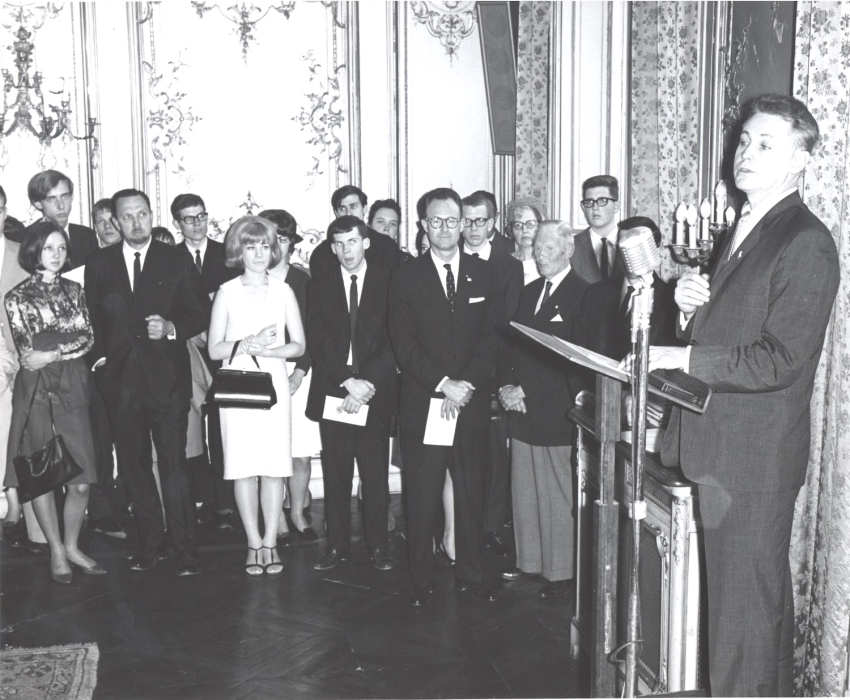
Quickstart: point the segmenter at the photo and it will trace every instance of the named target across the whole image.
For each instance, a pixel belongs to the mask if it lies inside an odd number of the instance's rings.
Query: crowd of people
[[[628,274],[617,243],[621,232],[644,227],[661,246],[659,227],[645,216],[619,220],[619,183],[609,175],[591,177],[582,184],[580,204],[589,226],[580,232],[547,217],[543,203],[521,198],[510,203],[501,232],[495,196],[482,190],[462,198],[450,188],[432,189],[419,200],[415,255],[398,247],[403,212],[390,198],[373,203],[353,184],[333,192],[327,237],[309,255],[309,271],[289,262],[300,239],[293,215],[279,208],[235,220],[220,243],[208,237],[209,214],[200,195],[181,194],[170,207],[180,244],[166,228],[157,232],[147,194],[123,189],[93,207],[94,230],[68,222],[75,192],[70,178],[50,169],[32,177],[27,194],[42,218],[25,228],[6,219],[6,193],[0,188],[1,294],[6,311],[0,343],[0,438],[5,442],[6,537],[49,556],[52,580],[69,584],[73,566],[89,576],[107,572],[77,544],[87,511],[90,528],[114,537],[126,537],[118,516],[130,505],[142,548],[130,561],[132,571],[149,570],[175,550],[178,576],[199,575],[198,524],[209,523],[247,533],[246,574],[277,575],[285,568],[278,546],[320,539],[307,520],[311,455],[322,452],[327,545],[314,568],[330,570],[350,556],[352,483],[355,460],[361,481],[366,551],[377,570],[391,569],[388,475],[392,437],[400,449],[412,605],[425,606],[434,590],[435,558],[441,553],[453,560],[456,589],[489,602],[499,596],[482,574],[481,556],[506,556],[511,549],[498,533],[512,521],[517,566],[501,573],[507,582],[540,574],[542,599],[568,595],[574,573],[574,426],[566,416],[589,375],[511,329],[511,320],[621,360],[630,350],[628,309],[639,280]],[[734,695],[788,689],[790,577],[787,556],[794,502],[808,456],[808,400],[838,279],[836,249],[828,232],[801,203],[795,189],[818,137],[817,124],[805,107],[793,98],[769,96],[757,100],[746,116],[735,158],[735,182],[748,199],[739,226],[725,243],[713,278],[686,271],[675,287],[652,275],[651,367],[685,368],[718,392],[705,416],[674,410],[661,456],[699,484],[709,586],[709,660],[714,693]],[[42,447],[55,430],[84,471],[63,489],[20,504],[13,459]],[[203,401],[214,373],[221,366],[270,373],[278,399],[272,410],[214,407]],[[740,592],[759,589],[757,604]]]

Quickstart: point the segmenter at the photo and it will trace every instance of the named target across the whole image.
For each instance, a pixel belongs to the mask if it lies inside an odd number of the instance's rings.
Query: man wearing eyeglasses
[[[401,371],[400,442],[405,468],[405,489],[407,500],[407,535],[410,569],[415,589],[409,601],[413,606],[425,605],[433,592],[435,580],[434,534],[439,525],[442,493],[447,469],[451,473],[454,489],[456,558],[455,581],[457,591],[467,591],[486,602],[496,600],[495,592],[483,582],[478,545],[482,506],[482,463],[487,451],[490,412],[489,379],[501,340],[498,332],[504,323],[503,298],[494,267],[459,250],[463,211],[461,198],[450,188],[438,188],[423,197],[425,217],[420,221],[430,241],[430,251],[392,271],[389,298],[389,335]],[[424,443],[431,402],[440,407],[440,416],[433,415],[433,424],[456,420],[451,446]]]
[[[494,267],[503,295],[506,322],[513,317],[523,285],[523,265],[502,247],[497,248],[494,242],[496,237],[493,233],[496,221],[496,211],[492,200],[481,193],[475,193],[463,199],[463,251],[471,255],[487,261]],[[498,384],[494,367],[488,387],[491,397],[491,404],[496,412],[489,428],[489,455],[484,461],[484,491],[482,535],[484,553],[497,556],[508,556],[510,549],[497,533],[504,524],[508,493],[509,460],[507,450],[507,421],[498,399]]]
[[[224,245],[208,238],[208,215],[203,198],[195,194],[186,193],[176,196],[170,207],[174,225],[183,236],[183,242],[177,247],[187,253],[200,274],[204,290],[212,299],[222,284],[239,275],[239,269],[226,267]],[[232,531],[237,528],[232,482],[225,481],[223,477],[223,452],[218,409],[211,405],[207,410],[207,433],[206,438],[209,460],[203,455],[188,459],[197,490],[196,499],[202,504],[197,512],[198,523],[205,524],[212,520],[218,528]],[[205,333],[189,341],[201,345],[201,354],[213,375],[221,363],[210,359],[206,348]]]
[[[609,175],[599,175],[587,179],[582,186],[583,197],[580,203],[589,227],[575,236],[575,250],[571,264],[581,276],[591,283],[615,277],[621,277],[622,273],[617,266],[618,239],[617,216],[620,209],[619,201],[619,186],[616,178]]]
[[[489,202],[489,206],[494,223],[492,228],[488,234],[490,243],[495,250],[511,254],[516,250],[516,244],[512,236],[507,232],[504,233],[500,231],[496,224],[499,214],[497,201],[494,194],[485,190],[477,190],[469,196],[479,196],[484,198]]]
[[[94,231],[87,226],[68,223],[73,204],[74,188],[72,181],[63,173],[53,170],[45,170],[34,175],[28,183],[28,196],[32,206],[42,213],[44,221],[49,221],[61,227],[68,235],[70,243],[69,259],[72,269],[84,265],[88,256],[99,248],[98,239]]]

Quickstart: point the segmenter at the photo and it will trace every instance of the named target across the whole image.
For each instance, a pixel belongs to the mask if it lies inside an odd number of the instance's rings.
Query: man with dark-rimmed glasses
[[[618,240],[617,215],[620,209],[619,198],[619,186],[616,178],[609,175],[599,175],[586,179],[582,186],[582,199],[580,203],[589,227],[575,236],[575,250],[571,263],[574,269],[590,283],[606,279],[622,276],[622,271],[617,267]]]

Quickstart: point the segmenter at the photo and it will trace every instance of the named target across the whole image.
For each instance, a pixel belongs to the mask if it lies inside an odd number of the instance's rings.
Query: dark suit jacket
[[[490,420],[490,402],[488,381],[501,340],[499,329],[504,323],[502,293],[494,266],[461,252],[454,313],[446,297],[440,277],[429,252],[392,271],[389,293],[389,333],[401,373],[402,384],[401,393],[400,423],[403,429],[415,431],[420,444],[424,433],[431,398],[442,398],[444,394],[434,391],[444,377],[468,381],[476,388],[470,401],[463,409],[458,420],[458,425],[471,429],[486,427]]]
[[[500,352],[500,384],[522,386],[527,413],[508,411],[509,436],[528,444],[542,446],[557,446],[572,445],[575,426],[565,415],[574,405],[576,396],[581,387],[582,377],[578,367],[513,328],[508,341]],[[573,268],[535,315],[534,310],[547,281],[542,276],[523,287],[513,321],[572,342],[572,329],[580,308],[582,297],[588,284]]]
[[[725,246],[711,280],[711,300],[697,310],[682,337],[692,343],[689,372],[716,391],[704,415],[675,408],[664,440],[662,458],[664,464],[680,464],[686,476],[695,482],[732,490],[775,492],[794,490],[804,483],[810,443],[810,402],[815,374],[839,281],[839,264],[835,244],[828,230],[794,192],[774,206],[757,224],[727,264]]]
[[[223,244],[208,238],[207,246],[202,265],[201,277],[204,290],[207,294],[215,293],[222,284],[240,275],[241,271],[237,268],[228,268],[225,264],[225,249]],[[194,266],[195,262],[194,251],[189,249],[184,240],[177,248],[186,253]]]
[[[601,273],[591,240],[590,227],[576,234],[574,238],[575,250],[570,262],[573,268],[590,283],[595,283],[602,279]],[[612,272],[611,277],[622,280],[622,274],[617,267],[619,263],[616,258],[609,261],[609,268]]]
[[[297,300],[302,321],[302,324],[306,338],[308,322],[307,315],[307,288],[310,278],[309,273],[301,267],[290,264],[287,273],[285,281],[292,288]],[[295,368],[303,370],[305,374],[309,371],[312,365],[310,353],[305,348],[305,352],[299,357],[295,359]],[[286,331],[285,342],[290,342]]]
[[[174,247],[152,239],[136,290],[132,292],[123,253],[123,243],[99,250],[88,259],[85,274],[85,291],[95,342],[89,356],[94,361],[102,357],[106,358],[103,374],[104,399],[113,402],[122,388],[122,376],[128,359],[133,353],[138,360],[152,393],[163,402],[176,394],[187,401],[191,393],[191,372],[186,341],[209,327],[211,302],[202,285],[201,278],[188,255]],[[177,340],[152,340],[148,338],[146,316],[156,314],[174,323]]]
[[[504,248],[496,249],[491,238],[491,254],[487,262],[494,266],[503,294],[505,306],[504,315],[506,325],[516,310],[520,292],[523,288],[524,276],[522,263],[508,252],[504,252]]]
[[[622,279],[618,277],[600,281],[589,286],[585,292],[580,311],[573,330],[573,342],[584,347],[619,361],[631,351],[631,315],[620,316]],[[653,306],[650,321],[650,344],[664,346],[685,344],[677,337],[676,327],[678,311],[674,298],[675,286],[667,283],[656,276],[653,281]]]
[[[516,245],[515,241],[511,236],[502,233],[496,228],[494,233],[490,240],[490,242],[494,250],[506,254],[511,255],[516,249]]]
[[[379,233],[367,227],[367,235],[370,240],[370,246],[365,255],[368,265],[383,267],[388,270],[392,270],[403,262],[403,255],[397,243],[390,237]],[[309,260],[311,276],[328,272],[338,272],[340,264],[338,259],[332,248],[330,240],[324,239],[312,252]]]
[[[308,285],[308,348],[314,360],[314,370],[307,406],[307,417],[315,421],[321,420],[326,396],[344,397],[349,393],[341,384],[349,378],[356,377],[370,381],[375,386],[376,394],[369,402],[368,425],[385,425],[389,431],[390,417],[398,411],[398,373],[387,330],[387,293],[391,272],[382,268],[368,265],[363,277],[355,331],[355,347],[360,370],[355,376],[347,362],[351,342],[350,319],[346,296],[346,289],[337,263],[337,274],[321,275],[311,279]]]
[[[72,269],[84,265],[91,254],[99,249],[98,239],[96,234],[91,228],[84,226],[71,223],[68,227],[71,251],[71,265]]]

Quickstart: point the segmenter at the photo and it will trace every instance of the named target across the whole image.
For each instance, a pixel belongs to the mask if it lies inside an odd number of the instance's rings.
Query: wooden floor
[[[514,563],[512,559],[485,558],[488,580],[501,588],[501,600],[488,604],[454,590],[452,569],[443,555],[438,557],[437,591],[426,608],[411,608],[406,601],[410,590],[400,498],[392,496],[398,525],[391,537],[391,552],[398,566],[390,572],[377,572],[366,560],[359,515],[355,516],[353,558],[326,573],[315,572],[311,566],[324,549],[324,540],[280,549],[285,568],[281,576],[250,577],[244,573],[244,534],[222,532],[209,525],[200,526],[202,575],[178,580],[174,575],[174,556],[147,572],[130,572],[126,558],[132,541],[111,540],[98,534],[86,535],[84,547],[110,570],[107,576],[87,577],[77,572],[71,586],[61,586],[49,580],[47,559],[3,545],[0,626],[2,647],[36,647],[96,641],[101,649],[95,698],[374,698],[587,697],[588,673],[569,657],[569,625],[574,603],[564,599],[545,602],[538,599],[539,578],[502,585],[497,572]],[[312,509],[313,526],[324,536],[321,500]]]

